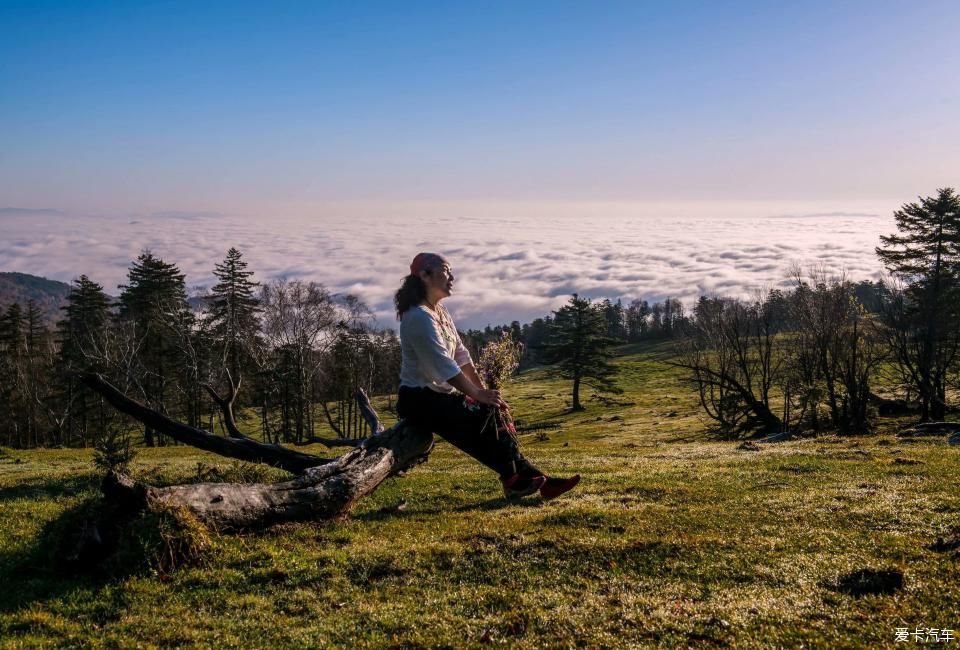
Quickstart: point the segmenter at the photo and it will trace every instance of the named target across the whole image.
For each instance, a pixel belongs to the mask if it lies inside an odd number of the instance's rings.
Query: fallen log
[[[383,481],[415,464],[432,449],[432,434],[401,422],[325,465],[308,469],[300,476],[290,481],[273,484],[205,483],[158,487],[136,484],[118,473],[108,476],[105,492],[113,498],[127,503],[134,502],[142,509],[154,509],[158,506],[184,507],[202,522],[218,530],[240,530],[260,528],[279,523],[327,520],[337,518],[347,513],[358,499],[373,492]]]
[[[303,439],[303,443],[294,443],[303,445],[314,444],[322,444],[330,448],[341,447],[358,447],[368,438],[328,438],[317,436],[310,436]]]
[[[106,500],[126,504],[124,509],[133,511],[163,507],[183,507],[203,523],[222,530],[234,530],[260,528],[282,522],[327,520],[345,515],[357,499],[371,493],[385,480],[425,461],[433,445],[433,433],[401,422],[361,441],[359,445],[335,459],[327,459],[291,450],[278,445],[263,444],[246,437],[223,438],[176,421],[126,396],[99,375],[87,374],[82,377],[83,382],[101,395],[118,410],[179,441],[223,456],[272,465],[299,475],[294,480],[273,484],[202,483],[160,487],[139,484],[116,472],[109,474],[103,483]],[[231,400],[217,400],[222,409]]]
[[[944,435],[951,435],[960,432],[960,423],[954,422],[924,422],[913,425],[898,432],[897,437],[913,437],[928,436],[932,437]]]
[[[890,417],[910,415],[920,413],[921,409],[921,405],[915,402],[911,402],[905,399],[888,399],[871,392],[868,396],[869,401],[876,406],[878,414],[883,417]]]

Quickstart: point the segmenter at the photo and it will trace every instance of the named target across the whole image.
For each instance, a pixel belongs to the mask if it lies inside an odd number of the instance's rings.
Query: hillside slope
[[[14,302],[25,306],[29,300],[33,300],[40,308],[47,323],[52,324],[61,318],[60,308],[65,302],[66,297],[71,289],[69,284],[28,274],[15,272],[0,272],[0,309],[5,309]]]
[[[528,371],[504,388],[516,416],[529,424],[552,425],[520,437],[524,453],[550,473],[584,475],[580,487],[558,500],[505,501],[494,474],[441,441],[427,463],[386,483],[342,521],[284,526],[245,535],[215,535],[202,560],[172,571],[164,567],[164,549],[145,532],[130,544],[149,561],[115,565],[110,576],[70,576],[50,568],[57,531],[69,530],[99,490],[89,450],[0,450],[0,579],[0,640],[11,646],[132,646],[421,648],[498,646],[511,648],[894,647],[900,631],[913,632],[935,627],[957,637],[956,604],[960,598],[960,486],[955,478],[960,451],[941,438],[897,438],[900,422],[883,420],[871,436],[828,436],[746,447],[710,436],[693,393],[672,366],[670,344],[621,347],[617,358],[624,392],[614,403],[584,395],[585,412],[568,413],[570,383],[549,377],[546,368]],[[184,446],[140,450],[129,472],[147,482],[281,480],[283,472],[230,461]],[[376,403],[388,424],[393,420],[380,400]],[[256,424],[252,412],[242,426]]]

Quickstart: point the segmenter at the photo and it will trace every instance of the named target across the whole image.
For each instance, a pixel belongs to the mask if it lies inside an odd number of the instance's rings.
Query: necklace
[[[443,306],[439,304],[431,305],[428,301],[424,301],[423,305],[430,311],[437,324],[440,335],[450,347],[455,347],[457,340],[456,329],[451,319]]]

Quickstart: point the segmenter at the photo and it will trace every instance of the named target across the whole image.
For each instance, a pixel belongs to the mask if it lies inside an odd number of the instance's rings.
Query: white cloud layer
[[[823,263],[853,279],[877,279],[882,271],[874,252],[879,236],[893,231],[892,205],[822,206],[701,206],[690,207],[636,206],[569,206],[553,211],[543,207],[479,207],[462,218],[463,209],[398,210],[391,218],[364,211],[314,218],[249,218],[206,212],[179,212],[121,217],[68,215],[54,211],[0,211],[0,270],[24,272],[65,281],[85,273],[115,295],[131,261],[145,248],[181,267],[191,286],[212,284],[212,267],[231,245],[240,249],[259,279],[296,278],[320,281],[333,291],[356,293],[374,309],[382,325],[393,325],[392,296],[415,253],[423,249],[442,253],[450,259],[457,277],[454,295],[447,303],[462,328],[520,320],[525,323],[558,307],[573,291],[592,298],[661,300],[669,296],[690,302],[703,294],[746,295],[761,286],[785,284],[791,265]]]

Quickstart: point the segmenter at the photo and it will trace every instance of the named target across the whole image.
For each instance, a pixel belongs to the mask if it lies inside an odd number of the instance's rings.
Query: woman
[[[538,491],[546,499],[554,498],[573,488],[579,481],[580,475],[565,479],[547,477],[521,454],[514,435],[505,426],[497,426],[505,419],[497,416],[497,410],[509,411],[500,391],[485,388],[476,371],[469,353],[463,345],[452,319],[440,301],[451,295],[454,279],[449,263],[439,254],[420,253],[414,259],[400,289],[396,292],[395,301],[400,327],[402,362],[397,410],[400,416],[431,430],[499,474],[507,498],[530,496]]]

